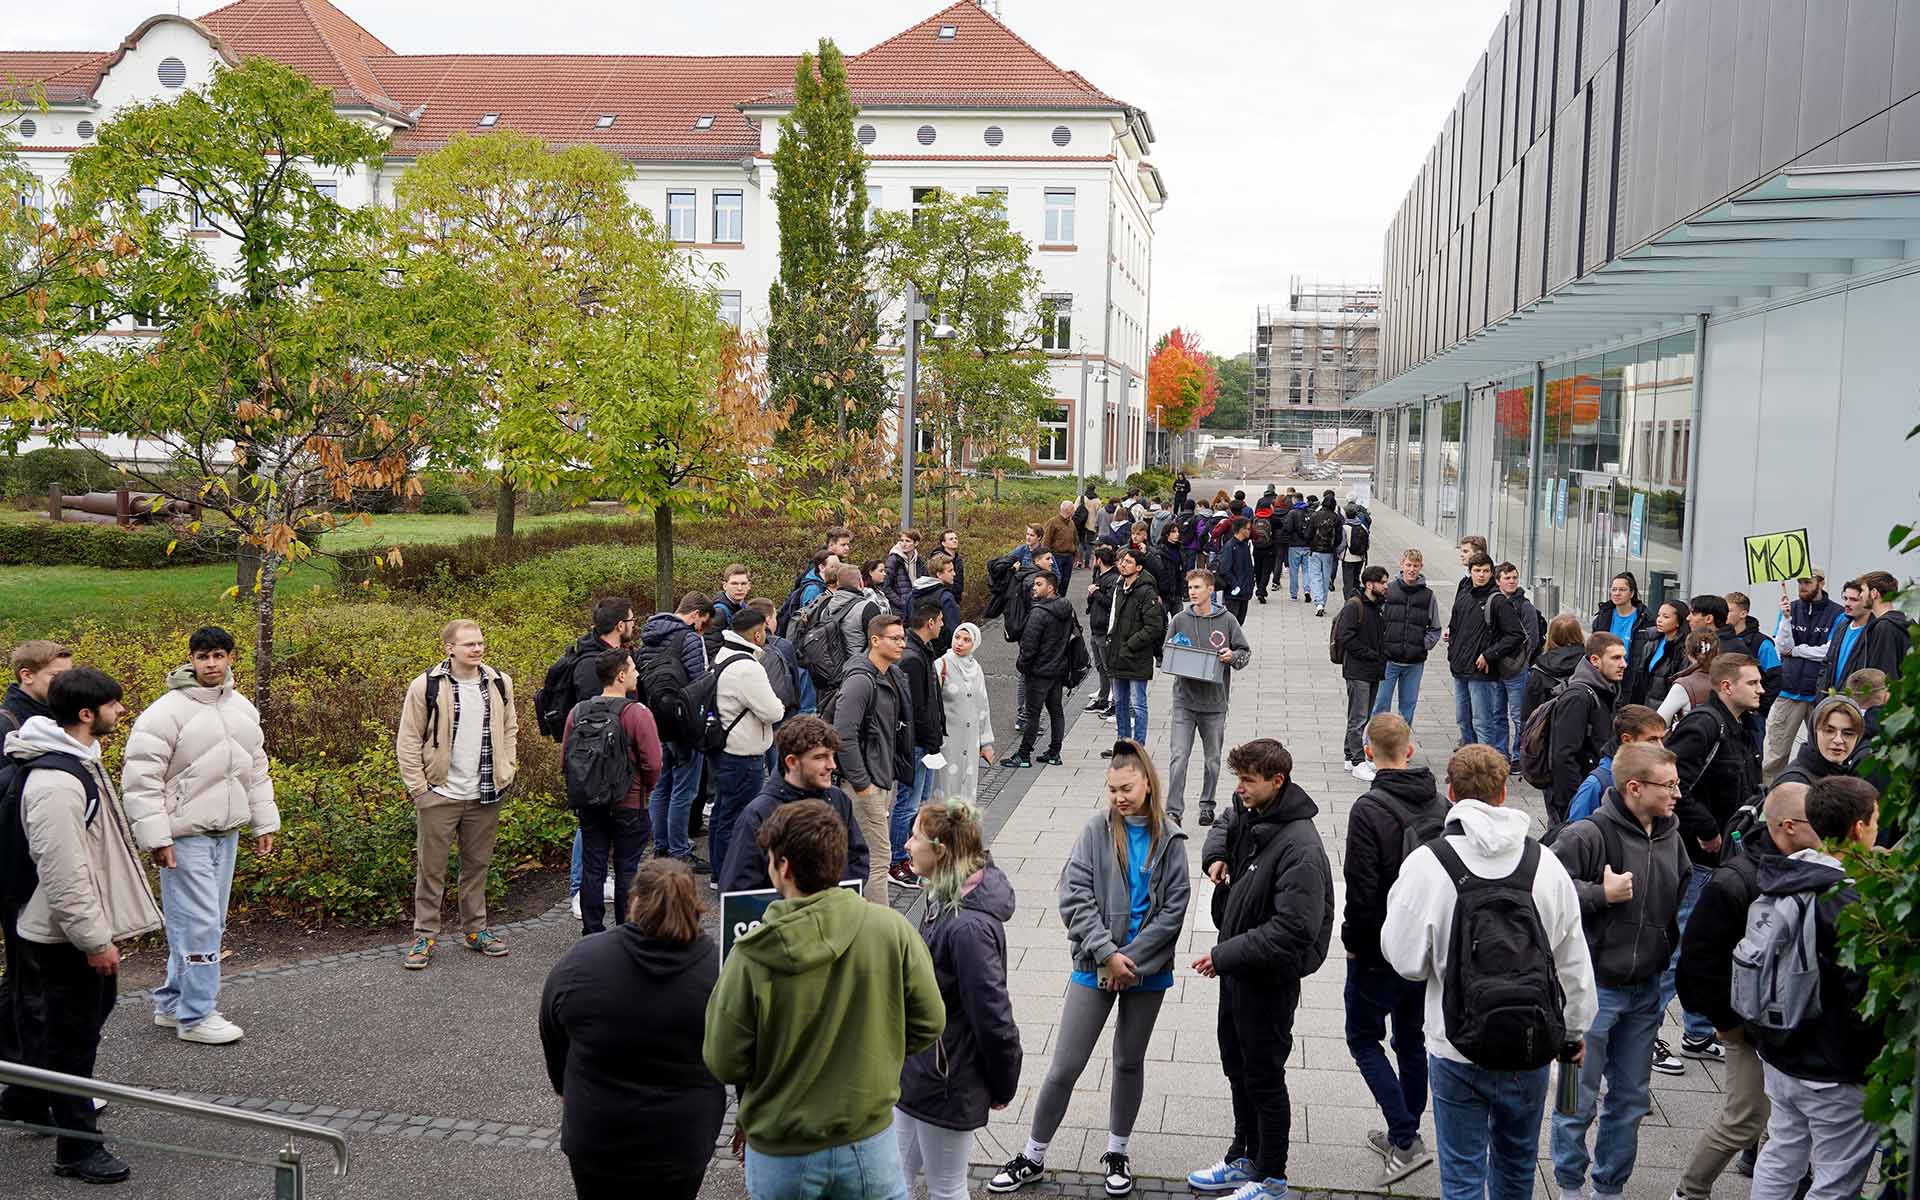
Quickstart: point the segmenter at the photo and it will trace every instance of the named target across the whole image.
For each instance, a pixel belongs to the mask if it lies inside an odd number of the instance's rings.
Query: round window
[[[922,125],[916,132],[917,141],[924,146],[933,144],[936,138],[936,131],[932,125]]]
[[[1000,126],[988,126],[984,132],[984,142],[991,147],[997,147],[1001,145],[1004,139],[1004,132]]]
[[[21,118],[16,125],[22,139],[31,139],[37,134],[37,124],[32,118]]]
[[[1072,136],[1071,130],[1067,126],[1062,125],[1054,127],[1051,136],[1054,145],[1058,147],[1065,147],[1070,143]]]
[[[89,139],[93,137],[95,129],[94,125],[91,121],[85,120],[81,120],[76,125],[76,133],[82,139]]]
[[[872,145],[877,138],[877,132],[874,126],[870,124],[863,124],[858,127],[856,134],[859,144],[865,146]]]
[[[158,67],[158,78],[162,85],[168,88],[178,88],[183,87],[186,79],[186,66],[178,57],[169,57],[162,60]]]

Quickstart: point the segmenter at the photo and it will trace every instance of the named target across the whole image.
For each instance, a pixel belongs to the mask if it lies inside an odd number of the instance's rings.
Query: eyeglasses
[[[1677,780],[1669,782],[1651,781],[1638,781],[1628,780],[1629,783],[1637,783],[1644,789],[1660,789],[1678,794],[1682,789]]]

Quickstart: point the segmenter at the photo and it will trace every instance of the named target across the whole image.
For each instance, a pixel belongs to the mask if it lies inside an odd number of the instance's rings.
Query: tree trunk
[[[252,442],[243,442],[237,448],[238,453],[236,491],[243,504],[257,509],[260,502],[257,484],[258,458]],[[260,548],[243,540],[238,549],[235,582],[243,595],[251,591],[262,559]],[[258,524],[257,511],[253,520]]]
[[[655,507],[654,522],[656,564],[656,611],[672,612],[678,602],[673,595],[673,553],[672,510],[669,505],[662,504]]]
[[[495,537],[497,542],[505,543],[514,536],[516,512],[516,489],[511,481],[502,475],[500,480],[496,506],[496,520]]]
[[[844,474],[843,466],[846,455],[847,404],[843,398],[836,396],[836,436],[833,470],[836,496],[842,494],[839,485]],[[836,509],[836,524],[845,526],[850,516],[843,501]]]
[[[277,570],[280,560],[278,554],[264,553],[259,555],[260,571],[259,591],[256,597],[255,691],[253,699],[263,727],[270,727],[275,670],[274,647],[277,588]]]

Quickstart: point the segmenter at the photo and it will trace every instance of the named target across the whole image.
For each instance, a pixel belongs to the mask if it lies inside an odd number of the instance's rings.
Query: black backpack
[[[1308,522],[1309,549],[1316,553],[1331,553],[1338,549],[1342,522],[1340,516],[1329,509],[1319,509],[1309,515]]]
[[[96,780],[77,757],[59,752],[49,752],[25,762],[8,757],[0,767],[0,904],[13,910],[25,904],[39,886],[37,867],[31,855],[23,823],[22,798],[25,785],[30,775],[36,770],[60,770],[81,781],[85,794],[84,822],[89,828],[100,811],[101,797]]]
[[[743,653],[731,656],[709,669],[706,674],[686,688],[684,695],[695,718],[695,735],[691,741],[694,749],[707,753],[719,753],[724,751],[728,737],[750,710],[745,705],[731,722],[722,723],[717,710],[717,689],[724,669],[741,661],[754,661],[750,656]]]
[[[1531,1071],[1557,1060],[1567,1040],[1563,990],[1556,973],[1551,946],[1531,894],[1542,851],[1540,844],[1528,837],[1516,869],[1503,879],[1487,879],[1470,871],[1444,836],[1429,843],[1432,853],[1453,882],[1457,893],[1443,984],[1443,1010],[1446,1039],[1471,1062],[1496,1071]],[[1446,826],[1446,832],[1460,832],[1456,823]]]
[[[1011,553],[988,560],[987,573],[989,599],[984,618],[989,619],[1000,616],[1007,606],[1015,570],[1015,558]]]
[[[812,678],[817,692],[823,697],[838,685],[850,650],[843,629],[844,611],[832,619],[823,619],[827,597],[821,597],[803,613],[804,628],[793,644],[800,664]],[[865,601],[865,607],[877,610],[877,606],[871,601]]]
[[[439,705],[437,685],[430,683],[425,689],[424,702],[425,711],[424,728],[428,738],[437,738],[437,714]],[[496,673],[493,677],[493,683],[502,704],[508,703],[506,683],[502,676]],[[449,683],[457,687],[456,682],[449,678]]]
[[[1068,649],[1067,663],[1068,671],[1064,681],[1066,689],[1070,691],[1078,687],[1092,668],[1092,659],[1078,621],[1070,619],[1071,632]]]
[[[1402,833],[1401,856],[1402,863],[1418,848],[1439,838],[1444,832],[1444,806],[1435,794],[1435,803],[1424,810],[1412,812],[1383,792],[1375,789],[1363,794],[1375,799],[1399,825]]]
[[[1356,519],[1348,523],[1348,553],[1364,559],[1370,548],[1370,533],[1366,524]]]
[[[581,698],[577,696],[575,685],[576,670],[583,654],[580,642],[576,642],[548,668],[541,687],[534,696],[534,706],[537,725],[541,734],[557,742],[564,739],[566,719]]]
[[[582,701],[572,713],[572,728],[563,748],[563,770],[569,807],[577,811],[606,809],[623,799],[632,788],[634,777],[628,739],[621,722],[624,710],[630,702],[624,698],[600,696]]]
[[[699,713],[688,701],[689,675],[679,649],[681,638],[699,636],[689,627],[682,633],[675,633],[654,647],[641,665],[640,678],[640,695],[653,715],[662,741],[682,745],[693,743],[699,730]]]

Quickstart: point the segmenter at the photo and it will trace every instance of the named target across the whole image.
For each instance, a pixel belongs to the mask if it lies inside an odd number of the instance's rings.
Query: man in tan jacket
[[[196,629],[189,641],[190,662],[167,675],[167,691],[142,712],[129,735],[121,780],[126,809],[137,842],[160,869],[161,899],[167,917],[168,961],[165,983],[153,993],[153,1022],[186,1042],[221,1046],[239,1040],[245,1031],[218,1011],[221,949],[236,861],[239,828],[251,826],[256,854],[269,854],[280,825],[258,711],[233,683],[234,638],[221,627]]]
[[[126,816],[101,761],[100,740],[113,732],[125,710],[119,683],[94,668],[76,668],[61,673],[48,689],[49,716],[33,716],[5,740],[5,754],[24,775],[19,796],[19,826],[33,870],[27,879],[8,874],[6,903],[19,902],[16,937],[7,943],[7,968],[15,990],[15,1017],[26,1065],[91,1078],[102,1030],[115,1005],[119,951],[116,943],[161,928],[161,921]],[[26,1090],[9,1096],[5,1115],[67,1130],[55,1142],[55,1174],[101,1185],[122,1182],[130,1169],[98,1142],[94,1103],[89,1098]],[[33,889],[21,900],[15,885]]]
[[[447,658],[409,684],[396,738],[396,754],[402,780],[417,809],[415,938],[403,966],[417,970],[427,967],[438,939],[449,852],[457,842],[459,857],[459,908],[466,947],[495,958],[509,953],[505,941],[487,926],[486,880],[497,833],[500,802],[517,771],[517,719],[511,678],[484,663],[485,638],[477,622],[461,619],[444,626],[442,639]]]

